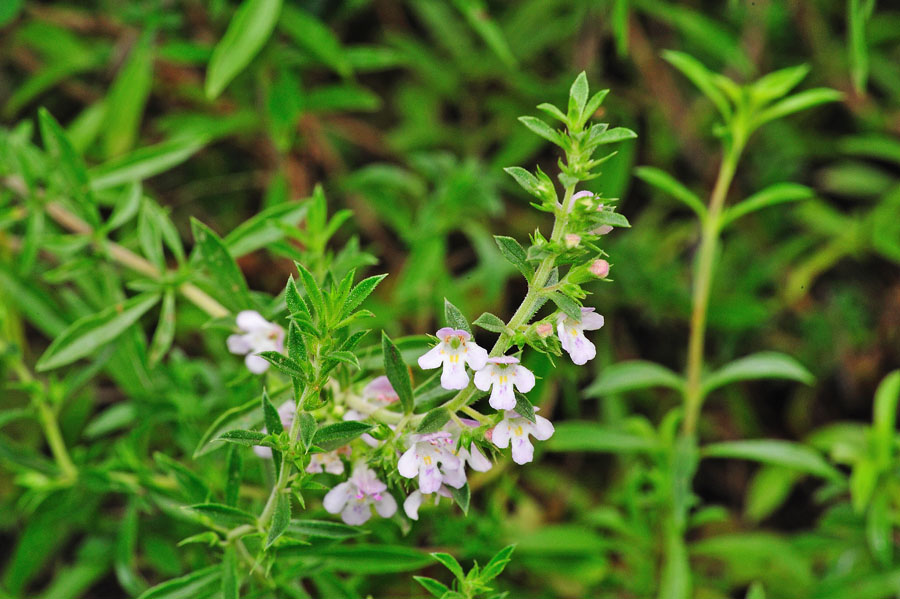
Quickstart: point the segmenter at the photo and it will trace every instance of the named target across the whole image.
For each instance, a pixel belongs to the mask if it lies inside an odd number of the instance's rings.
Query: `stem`
[[[695,434],[703,399],[701,380],[703,370],[705,334],[710,291],[718,246],[722,214],[727,193],[734,176],[736,168],[743,146],[742,138],[736,135],[733,143],[729,145],[724,155],[710,199],[707,217],[703,225],[701,241],[698,258],[695,264],[694,285],[692,295],[692,309],[688,349],[687,378],[684,392],[685,410],[683,425],[683,432],[686,436]]]
[[[94,239],[94,246],[99,249],[104,249],[113,260],[132,270],[155,280],[160,280],[173,273],[168,271],[162,272],[153,264],[139,255],[124,247],[112,241]],[[89,236],[93,236],[95,231],[91,226],[58,202],[48,202],[45,207],[48,215],[61,226],[72,232]],[[206,312],[213,318],[219,318],[227,316],[230,312],[213,298],[191,283],[183,283],[177,288],[184,297]],[[5,180],[6,185],[21,195],[26,195],[28,191],[23,181],[17,177],[10,177]]]

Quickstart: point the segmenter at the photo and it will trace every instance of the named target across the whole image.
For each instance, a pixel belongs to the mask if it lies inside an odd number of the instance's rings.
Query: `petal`
[[[355,498],[348,502],[346,506],[341,513],[342,520],[347,524],[352,525],[361,525],[370,519],[372,514],[370,505],[366,499],[359,500]]]
[[[468,387],[469,378],[462,361],[451,362],[448,360],[444,362],[444,367],[441,378],[441,385],[444,389],[453,390],[460,390]]]
[[[582,313],[581,328],[584,330],[597,330],[604,326],[605,319],[602,315],[592,311]]]
[[[526,393],[532,390],[535,385],[535,376],[530,370],[518,364],[515,368],[513,376],[513,380],[517,389],[522,393]]]
[[[493,372],[494,371],[493,367],[486,367],[479,370],[473,375],[475,387],[482,391],[488,391],[491,385]]]
[[[236,318],[236,324],[241,330],[249,332],[262,328],[267,328],[272,325],[257,312],[252,310],[245,310],[240,312],[239,312]]]
[[[442,364],[443,360],[442,351],[444,344],[440,343],[418,358],[418,363],[421,369],[428,370],[437,368]]]
[[[264,446],[254,446],[253,451],[257,456],[263,459],[272,459],[273,456],[271,448]]]
[[[376,500],[374,504],[376,512],[382,517],[385,518],[391,517],[397,510],[397,503],[394,497],[388,493],[384,493],[380,500]]]
[[[424,494],[429,494],[435,492],[440,488],[443,476],[436,463],[429,466],[423,466],[419,472],[419,489]]]
[[[442,482],[447,485],[457,489],[462,488],[466,483],[466,477],[464,469],[460,463],[460,467],[456,469],[444,469]]]
[[[469,451],[469,455],[467,460],[470,467],[474,470],[480,472],[485,472],[491,469],[492,464],[481,452],[474,442],[470,446]]]
[[[418,474],[419,468],[419,461],[416,452],[416,448],[415,444],[403,454],[398,462],[398,472],[403,476],[407,478],[413,478]]]
[[[567,334],[566,325],[567,318],[561,317],[557,323],[557,334],[563,349],[567,352],[571,353],[571,336]]]
[[[531,434],[537,439],[542,441],[550,438],[555,431],[553,424],[548,419],[535,415],[536,422],[531,427]]]
[[[233,334],[228,337],[226,341],[229,353],[243,355],[251,351],[252,347],[244,335]]]
[[[404,511],[409,518],[413,520],[418,520],[418,511],[424,498],[420,491],[416,490],[411,493],[405,500],[403,505]]]
[[[333,514],[340,512],[347,502],[350,495],[350,483],[344,482],[338,484],[327,493],[323,500],[323,506],[328,512]]]
[[[479,346],[474,342],[467,342],[465,346],[467,350],[465,353],[465,360],[474,371],[479,371],[485,367],[488,359],[488,352]]]
[[[515,408],[516,403],[516,399],[514,394],[512,382],[509,381],[505,383],[495,383],[491,395],[489,399],[489,403],[491,407],[497,410],[511,410]]]
[[[317,459],[317,455],[313,455],[311,459],[305,470],[308,473],[322,473],[323,471],[322,461],[319,459]]]
[[[345,467],[343,461],[338,458],[331,462],[325,467],[325,471],[332,474],[339,475],[344,473]]]
[[[596,356],[596,346],[590,341],[580,332],[578,336],[574,341],[568,351],[574,364],[579,365],[583,365]]]
[[[269,363],[262,357],[252,354],[248,354],[245,358],[245,365],[253,374],[263,374],[269,367]]]
[[[513,440],[512,447],[512,453],[513,461],[518,464],[521,465],[531,462],[533,459],[534,448],[526,434]]]
[[[508,446],[510,439],[510,426],[507,420],[504,420],[494,427],[491,439],[494,445],[502,449]]]

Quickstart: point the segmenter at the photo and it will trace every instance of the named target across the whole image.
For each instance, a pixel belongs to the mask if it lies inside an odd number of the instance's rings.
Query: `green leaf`
[[[300,294],[297,288],[292,275],[290,275],[285,289],[285,301],[288,311],[291,316],[298,316],[307,320],[311,320],[311,314],[307,305]]]
[[[491,332],[502,333],[506,331],[507,327],[505,322],[495,315],[491,313],[485,312],[474,321],[473,324]]]
[[[869,59],[866,35],[866,23],[872,11],[873,2],[867,2],[867,0],[849,0],[847,9],[848,23],[849,51],[850,67],[854,89],[857,94],[865,95],[869,71]]]
[[[277,498],[275,510],[273,515],[266,542],[266,549],[272,546],[282,534],[286,531],[291,519],[291,497],[289,492],[280,492]]]
[[[352,68],[342,47],[337,37],[326,25],[304,10],[295,7],[290,4],[284,7],[278,26],[300,47],[342,76],[347,77],[352,73]]]
[[[661,449],[660,444],[656,439],[638,435],[628,431],[588,421],[565,421],[556,424],[553,436],[543,444],[548,451],[569,452],[581,452],[585,451],[609,453],[622,453],[651,452]]]
[[[58,368],[94,353],[100,348],[118,337],[159,301],[160,297],[159,293],[145,293],[120,303],[112,305],[98,313],[81,318],[72,324],[53,341],[38,361],[35,368],[40,372]]]
[[[804,445],[787,441],[770,439],[757,439],[714,443],[706,446],[702,450],[703,457],[712,458],[722,458],[745,459],[789,468],[822,477],[837,482],[844,481],[844,476],[813,449]]]
[[[218,416],[203,434],[192,457],[195,459],[222,446],[215,442],[224,432],[236,429],[247,429],[256,426],[263,421],[260,405],[261,398],[257,397],[227,410]]]
[[[164,295],[158,323],[150,348],[148,356],[148,361],[151,367],[160,361],[168,351],[172,344],[174,338],[175,328],[175,295],[174,291],[170,289]]]
[[[724,229],[734,221],[749,213],[774,205],[808,199],[814,196],[813,190],[803,185],[792,183],[778,183],[765,188],[726,210],[721,219],[720,229]]]
[[[483,568],[478,578],[480,581],[485,582],[492,580],[502,573],[505,568],[511,560],[511,556],[515,549],[515,545],[508,545],[495,554]]]
[[[224,238],[224,242],[232,256],[239,258],[261,248],[265,248],[285,238],[285,227],[291,227],[296,228],[306,215],[308,207],[307,202],[287,202],[269,207],[246,220],[235,228]]]
[[[147,584],[137,571],[135,554],[138,534],[138,501],[133,497],[128,501],[124,516],[120,522],[115,547],[114,568],[117,580],[130,594],[137,595],[146,590]]]
[[[44,107],[37,110],[42,141],[46,150],[68,187],[67,191],[81,215],[94,227],[98,226],[100,222],[96,206],[88,188],[88,176],[82,159],[72,145],[65,132],[56,120]]]
[[[637,135],[632,129],[621,127],[605,130],[595,135],[591,134],[586,147],[592,148],[601,145],[610,144],[637,138]],[[607,159],[614,155],[610,154]]]
[[[413,576],[413,579],[435,597],[439,599],[446,593],[450,591],[449,587],[432,578],[420,576]]]
[[[450,492],[454,500],[466,516],[470,505],[471,493],[468,483],[464,485],[460,489],[450,487]]]
[[[374,290],[377,286],[388,274],[382,274],[365,278],[353,288],[344,304],[342,313],[344,317],[348,315],[360,305]]]
[[[769,516],[783,504],[798,481],[802,478],[802,474],[792,469],[779,466],[765,465],[757,470],[753,477],[747,490],[744,508],[744,514],[752,522],[757,523]]]
[[[306,267],[298,262],[294,263],[299,272],[301,282],[308,298],[312,304],[314,310],[320,321],[325,320],[327,316],[325,299],[322,291],[312,274]]]
[[[598,397],[653,387],[665,387],[680,391],[683,387],[684,382],[681,376],[663,366],[649,361],[635,360],[620,362],[603,368],[598,379],[583,392],[586,397]]]
[[[187,160],[205,146],[208,140],[204,138],[191,137],[189,138],[176,138],[154,145],[141,147],[128,154],[93,168],[88,172],[91,188],[97,192],[127,183],[138,182],[169,170]]]
[[[634,172],[635,176],[649,184],[667,193],[684,204],[698,215],[701,221],[705,221],[707,217],[707,211],[706,207],[700,198],[667,173],[655,167],[637,167]]]
[[[291,546],[278,549],[278,555],[297,556],[308,556],[322,561],[322,569],[351,573],[355,575],[368,574],[383,574],[417,570],[433,563],[432,559],[426,554],[412,548],[381,543],[306,547],[302,546],[297,547]]]
[[[373,428],[371,424],[355,421],[346,421],[322,426],[315,433],[313,437],[313,445],[317,446],[326,451],[329,451],[344,446],[361,435],[368,432]]]
[[[690,55],[680,52],[667,50],[662,53],[663,58],[671,64],[690,80],[703,94],[713,102],[719,112],[726,121],[730,120],[732,112],[731,106],[726,98],[715,84],[713,74],[701,63]]]
[[[221,566],[217,564],[162,583],[141,594],[137,599],[192,599],[202,596],[218,583],[222,573]]]
[[[815,88],[795,94],[777,102],[757,115],[754,121],[755,126],[819,105],[832,102],[840,101],[845,97],[842,93],[836,90],[828,88]]]
[[[483,0],[453,0],[454,4],[463,15],[468,23],[488,46],[507,67],[514,68],[517,63],[516,59],[496,21],[492,19]]]
[[[218,525],[228,528],[238,525],[247,524],[255,525],[256,521],[256,517],[252,514],[234,507],[223,504],[213,503],[190,505],[191,510],[208,517]]]
[[[179,488],[186,497],[193,503],[202,503],[208,500],[210,493],[209,489],[204,481],[196,474],[177,461],[160,452],[155,452],[153,455],[154,460],[166,471],[174,475]]]
[[[227,454],[226,467],[227,476],[225,490],[225,504],[233,507],[237,505],[243,472],[243,454],[237,445],[230,446]]]
[[[240,586],[237,569],[237,561],[234,546],[231,544],[227,544],[224,550],[222,568],[222,599],[239,599],[239,594]]]
[[[118,156],[131,149],[138,136],[141,121],[151,89],[153,78],[153,32],[151,30],[144,33],[132,49],[112,84],[108,95],[104,103],[105,109],[103,133],[104,151],[107,157]]]
[[[555,130],[542,120],[535,117],[527,116],[522,116],[518,118],[526,127],[539,136],[559,146],[564,146],[564,139],[559,131]]]
[[[267,351],[256,354],[266,360],[281,372],[299,380],[303,381],[307,380],[307,374],[302,364],[295,360],[276,351]]]
[[[439,407],[430,411],[426,414],[415,432],[421,434],[434,432],[441,429],[450,419],[450,413],[445,407]]]
[[[754,95],[755,99],[761,103],[765,103],[784,96],[800,82],[808,73],[810,69],[808,65],[804,64],[796,66],[785,68],[768,74],[760,78],[750,86],[751,93]]]
[[[529,282],[534,275],[534,271],[527,259],[527,254],[524,248],[515,239],[511,237],[495,235],[494,239],[504,258],[509,261]]]
[[[403,361],[399,350],[384,331],[382,334],[382,349],[385,372],[392,386],[397,393],[405,413],[412,413],[414,406],[414,399],[409,371]]]
[[[300,536],[316,538],[335,539],[344,539],[362,535],[368,533],[363,529],[336,522],[328,521],[308,520],[296,520],[291,523],[288,528],[288,533],[293,536]]]
[[[508,174],[526,191],[530,194],[539,199],[545,199],[547,195],[545,187],[538,178],[525,169],[520,167],[507,167],[503,170]]]
[[[568,106],[568,118],[570,123],[575,124],[581,123],[584,108],[588,98],[589,88],[586,74],[583,70],[576,78],[570,88]]]
[[[467,320],[460,310],[453,304],[445,298],[444,303],[445,320],[448,326],[455,329],[467,331],[472,336],[472,330]]]
[[[281,434],[284,430],[278,411],[271,402],[265,389],[263,389],[262,398],[262,406],[264,417],[264,423],[269,434],[276,435]]]
[[[215,439],[218,441],[224,441],[246,446],[255,446],[260,444],[267,434],[256,431],[250,431],[237,429],[235,430],[227,431]]]
[[[303,411],[299,414],[300,422],[299,439],[304,448],[307,452],[313,443],[314,437],[317,430],[317,422],[314,416],[308,412]]]
[[[900,400],[900,370],[895,370],[884,378],[876,390],[873,411],[873,441],[875,448],[875,455],[880,467],[886,470],[892,467],[892,455],[895,441],[898,404]]]
[[[536,422],[535,410],[533,405],[529,399],[523,394],[517,391],[514,391],[516,402],[514,409],[515,412],[532,423]]]
[[[438,552],[436,553],[431,553],[432,558],[433,557],[447,568],[459,581],[463,581],[465,578],[465,574],[461,566],[455,558],[451,554]]]
[[[745,599],[766,599],[766,594],[762,583],[758,582],[752,583],[747,592]]]
[[[815,378],[807,369],[793,358],[785,354],[767,351],[758,353],[733,361],[714,372],[705,376],[702,382],[702,394],[706,395],[713,390],[736,381],[762,379],[787,379],[810,385],[814,382]]]
[[[217,285],[222,298],[228,298],[231,305],[239,309],[245,309],[253,305],[243,274],[219,236],[199,220],[192,218],[191,225],[196,246],[208,272]]]
[[[281,0],[244,0],[232,18],[222,39],[216,44],[209,62],[205,84],[205,92],[208,99],[215,99],[234,78],[245,68],[264,45],[270,36],[277,22],[282,6]]]
[[[575,320],[580,322],[582,316],[581,307],[577,302],[561,292],[553,292],[549,296],[556,306],[567,315]]]

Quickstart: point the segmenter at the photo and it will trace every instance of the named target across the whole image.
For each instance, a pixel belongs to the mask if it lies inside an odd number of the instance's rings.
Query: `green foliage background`
[[[546,100],[563,105],[574,76],[584,69],[594,89],[611,88],[600,118],[637,131],[587,187],[615,199],[633,226],[605,237],[615,284],[594,283],[588,303],[605,315],[607,325],[595,335],[599,357],[583,369],[538,358],[530,365],[542,378],[532,398],[558,426],[536,463],[521,469],[506,461],[473,482],[469,516],[446,504],[405,531],[389,520],[370,523],[367,537],[327,546],[304,563],[302,597],[425,597],[410,572],[449,580],[421,548],[483,563],[508,543],[518,544],[502,582],[514,597],[663,597],[676,572],[666,571],[667,539],[661,526],[666,455],[646,451],[666,435],[667,415],[679,402],[665,371],[649,371],[634,359],[683,370],[691,306],[691,271],[700,231],[691,211],[656,184],[647,166],[667,172],[706,203],[720,163],[714,106],[661,57],[666,49],[683,52],[739,82],[802,63],[810,67],[801,89],[825,86],[843,92],[843,99],[768,124],[751,139],[727,200],[730,205],[776,183],[805,184],[804,199],[749,214],[725,232],[709,308],[707,369],[765,350],[791,355],[804,366],[775,380],[743,382],[711,392],[698,426],[706,445],[692,488],[686,549],[695,598],[900,598],[900,558],[894,550],[900,518],[900,463],[894,438],[897,380],[882,386],[884,414],[871,425],[877,385],[900,361],[900,10],[865,0],[666,2],[655,0],[388,1],[32,2],[9,0],[0,5],[0,348],[7,373],[0,412],[0,597],[135,597],[153,584],[215,564],[204,545],[176,543],[203,529],[179,507],[226,483],[225,453],[194,454],[213,418],[259,392],[224,346],[225,334],[188,302],[166,299],[161,310],[134,300],[135,315],[113,343],[76,349],[86,360],[64,371],[36,375],[75,463],[92,465],[74,485],[56,478],[25,380],[51,341],[73,321],[123,300],[123,281],[133,293],[150,291],[104,259],[104,245],[76,235],[33,195],[21,199],[22,180],[96,192],[102,212],[78,214],[157,266],[188,268],[200,220],[221,236],[240,268],[230,310],[278,293],[300,257],[390,274],[366,304],[376,317],[367,325],[398,337],[435,331],[447,298],[472,318],[485,311],[509,315],[526,288],[494,244],[495,233],[523,240],[547,222],[502,167],[535,164],[555,174],[558,154],[516,120]],[[271,473],[247,459],[246,501],[263,502]],[[318,182],[328,200],[328,216],[306,201]],[[60,122],[72,147],[50,147],[54,123]],[[69,152],[83,157],[87,171],[67,170]],[[62,166],[47,174],[38,152],[54,156]]]

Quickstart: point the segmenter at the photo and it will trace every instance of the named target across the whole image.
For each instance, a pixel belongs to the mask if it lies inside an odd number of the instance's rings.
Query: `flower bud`
[[[602,259],[598,259],[591,264],[589,268],[590,272],[595,276],[602,279],[607,277],[609,273],[610,269],[610,264],[606,260]]]
[[[568,249],[572,249],[576,248],[579,244],[581,240],[580,236],[576,234],[566,234],[564,240],[565,240],[565,244]]]
[[[537,325],[536,330],[537,333],[540,338],[546,338],[550,336],[553,332],[553,325],[549,323],[544,322]]]
[[[599,235],[605,235],[611,232],[614,228],[610,225],[602,225],[593,231],[594,234]]]

